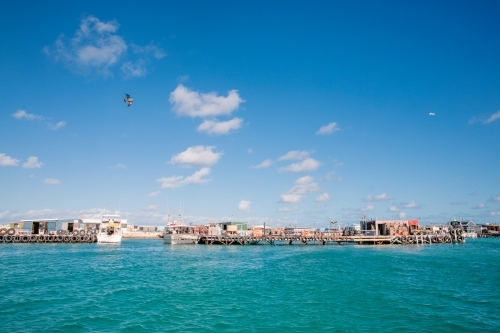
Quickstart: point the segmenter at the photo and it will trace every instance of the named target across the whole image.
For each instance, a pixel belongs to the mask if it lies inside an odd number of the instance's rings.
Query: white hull
[[[168,234],[164,235],[164,240],[165,244],[197,244],[199,239],[197,235],[193,234]]]
[[[101,234],[97,234],[97,242],[100,243],[121,243],[122,235],[113,235]]]
[[[120,215],[103,215],[97,236],[97,243],[121,243],[122,235]]]

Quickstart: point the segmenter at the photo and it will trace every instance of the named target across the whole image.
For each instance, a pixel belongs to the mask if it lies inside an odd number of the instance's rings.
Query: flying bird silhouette
[[[128,104],[128,108],[129,107],[133,104],[133,100],[130,96],[130,95],[125,93],[126,97],[125,95],[124,102]]]

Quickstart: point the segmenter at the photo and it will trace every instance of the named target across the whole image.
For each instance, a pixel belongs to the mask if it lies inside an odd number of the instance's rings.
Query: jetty
[[[381,236],[357,234],[358,235],[345,235],[333,233],[323,233],[316,235],[303,236],[301,235],[281,235],[251,236],[229,235],[204,235],[200,236],[198,244],[211,245],[279,245],[283,246],[294,245],[345,245],[350,244],[369,245],[414,244],[465,243],[465,238],[459,230],[454,232],[438,234],[416,234],[405,236]]]
[[[465,243],[466,238],[490,236],[497,236],[500,232],[500,225],[494,224],[478,225],[470,221],[460,221],[454,220],[442,225],[420,225],[419,220],[390,220],[368,219],[364,215],[362,221],[342,228],[331,228],[337,224],[336,220],[330,220],[330,228],[289,227],[249,226],[247,222],[210,222],[204,225],[192,226],[193,231],[190,236],[195,236],[194,242],[204,245],[277,245],[281,246],[298,245],[391,245]],[[93,219],[71,219],[66,220],[52,219],[43,219],[39,220],[23,220],[0,227],[0,243],[96,243],[101,220]],[[163,238],[165,228],[154,226],[137,226],[127,225],[126,219],[119,225],[123,230],[123,238],[139,238],[156,239]]]
[[[13,229],[9,229],[5,234],[0,234],[0,243],[93,243],[97,242],[97,237],[95,234],[75,231],[74,233],[64,233],[60,232],[59,234],[51,235],[52,234],[46,235],[28,234],[18,233]]]
[[[264,225],[248,228],[245,222],[235,222],[211,223],[196,230],[199,235],[198,244],[211,245],[280,245],[284,246],[291,245],[345,245],[349,244],[368,245],[390,245],[456,243],[464,243],[468,231],[458,224],[450,224],[445,226],[419,227],[419,220],[384,220],[368,219],[364,217],[361,222],[341,229],[330,228],[323,231],[315,228],[290,227],[280,228],[269,228]],[[331,225],[337,224],[336,220],[331,220]]]

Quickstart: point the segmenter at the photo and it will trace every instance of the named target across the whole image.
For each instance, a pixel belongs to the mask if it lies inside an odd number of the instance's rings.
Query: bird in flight
[[[130,96],[130,95],[125,93],[126,97],[125,95],[124,102],[128,104],[128,108],[129,107],[133,104],[133,100]]]

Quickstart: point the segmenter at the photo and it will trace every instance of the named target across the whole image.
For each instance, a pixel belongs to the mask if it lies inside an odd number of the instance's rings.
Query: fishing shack
[[[19,222],[11,223],[11,228],[17,229],[20,233],[38,235],[47,235],[51,233],[54,233],[58,230],[67,230],[71,232],[79,226],[81,220],[75,219],[33,219],[31,220],[22,220]]]
[[[248,223],[246,222],[238,222],[233,221],[229,222],[222,222],[221,225],[222,229],[226,234],[231,235],[246,235],[247,233],[248,227]]]
[[[413,230],[417,230],[419,227],[419,220],[369,220],[365,219],[360,222],[361,233],[365,235],[372,236],[407,236],[411,234]]]
[[[18,222],[10,223],[10,228],[15,229],[24,234],[43,235],[55,234],[57,232],[61,230],[72,234],[75,231],[97,231],[101,222],[101,219],[82,219],[40,219],[22,220]],[[127,224],[127,220],[122,220],[121,222],[126,228]]]

